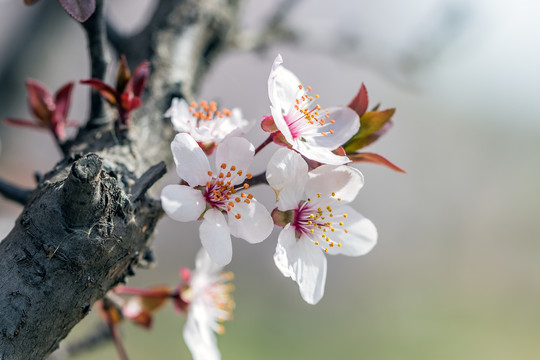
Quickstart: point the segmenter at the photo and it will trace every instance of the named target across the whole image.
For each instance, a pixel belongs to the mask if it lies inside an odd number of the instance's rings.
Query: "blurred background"
[[[329,257],[326,294],[316,307],[303,303],[295,283],[282,277],[272,261],[278,230],[259,246],[233,239],[234,255],[229,269],[235,272],[235,320],[226,324],[227,334],[218,338],[223,359],[407,359],[422,360],[539,359],[540,313],[540,190],[540,86],[539,3],[532,0],[425,0],[337,1],[304,0],[291,9],[285,22],[304,39],[298,44],[277,43],[261,54],[232,50],[217,60],[202,86],[201,99],[216,100],[224,107],[241,107],[247,118],[257,120],[270,112],[266,84],[273,58],[281,52],[286,66],[319,94],[322,107],[348,103],[363,81],[367,86],[371,104],[397,108],[392,131],[366,150],[383,155],[407,171],[404,175],[376,165],[359,165],[366,181],[354,207],[375,223],[379,231],[379,245],[369,254],[361,258]],[[63,11],[56,0],[43,0],[34,7],[25,7],[20,0],[0,0],[0,117],[30,118],[23,80],[35,77],[54,90],[68,81],[85,78],[89,75],[83,31]],[[48,133],[0,125],[0,177],[27,187],[35,185],[34,173],[47,171],[61,158]],[[129,285],[177,284],[180,266],[194,267],[194,257],[201,244],[197,237],[198,224],[181,224],[165,218],[160,223],[154,244],[158,265],[154,270],[139,270]],[[124,328],[125,345],[132,359],[190,359],[182,338],[183,318],[169,307],[158,314],[151,333],[127,324]],[[156,2],[149,0],[109,0],[107,15],[124,33],[140,30]],[[243,26],[257,30],[278,4],[247,1]],[[0,197],[0,239],[8,233],[22,208]],[[82,123],[86,117],[88,91],[77,85],[70,117]],[[82,338],[100,321],[94,311],[69,335],[68,342]],[[75,359],[116,359],[116,352],[110,343]],[[270,207],[274,194],[265,187],[254,191]],[[256,125],[248,136],[256,146],[266,137]],[[176,181],[174,173],[157,186]],[[261,157],[269,157],[275,148],[266,148]],[[255,166],[254,173],[264,169],[262,161]],[[190,234],[179,239],[179,231]]]

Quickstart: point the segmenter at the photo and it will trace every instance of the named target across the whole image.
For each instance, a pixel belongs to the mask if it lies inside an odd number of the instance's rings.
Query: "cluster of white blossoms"
[[[327,266],[325,254],[359,256],[368,253],[377,242],[377,231],[373,223],[349,206],[363,186],[364,180],[360,171],[346,164],[351,161],[340,147],[359,131],[360,123],[358,114],[349,107],[322,108],[317,103],[318,95],[310,95],[311,89],[302,85],[297,77],[283,66],[282,58],[279,54],[273,64],[268,82],[271,116],[266,116],[260,126],[270,134],[269,140],[256,149],[247,139],[239,136],[250,127],[238,109],[220,111],[214,102],[189,103],[175,98],[167,114],[178,132],[171,145],[177,173],[181,180],[178,184],[165,186],[161,194],[162,208],[172,219],[183,222],[200,221],[199,236],[205,252],[197,258],[196,279],[203,279],[200,284],[192,284],[193,295],[188,304],[189,318],[183,335],[195,359],[220,359],[213,331],[220,332],[219,322],[231,316],[230,286],[223,286],[223,278],[215,275],[232,260],[231,235],[255,244],[264,240],[271,234],[275,224],[281,228],[273,261],[285,277],[289,277],[298,284],[301,296],[307,303],[316,304],[324,294]],[[272,141],[281,146],[270,159],[265,174],[251,175],[250,165],[259,150]],[[276,202],[269,210],[250,194],[250,185],[268,184],[276,193]],[[215,167],[211,166],[208,157],[215,150]]]

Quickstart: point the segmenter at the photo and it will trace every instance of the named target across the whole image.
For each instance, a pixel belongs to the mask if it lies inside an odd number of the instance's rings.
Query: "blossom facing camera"
[[[358,132],[360,124],[358,115],[354,110],[348,107],[337,107],[324,110],[316,102],[320,95],[310,95],[311,88],[302,85],[297,77],[282,65],[283,61],[279,54],[274,61],[268,81],[268,91],[271,104],[271,111],[272,117],[266,117],[261,125],[265,131],[273,132],[275,128],[274,142],[290,147],[307,158],[325,164],[339,165],[351,162],[347,157],[333,152]]]
[[[242,182],[252,177],[247,171],[254,156],[254,146],[244,138],[232,137],[225,139],[218,148],[216,154],[216,170],[211,170],[208,158],[191,135],[184,133],[176,134],[171,146],[177,173],[188,185],[168,185],[162,190],[161,197],[162,206],[167,215],[175,220],[185,222],[203,218],[200,228],[200,238],[203,246],[216,264],[223,266],[229,263],[232,257],[231,235],[253,243],[261,242],[269,236],[273,227],[273,222],[268,210],[246,191],[250,186]]]
[[[349,256],[359,256],[368,253],[377,243],[377,231],[373,223],[361,215],[347,204],[353,201],[363,185],[363,176],[357,169],[347,166],[323,165],[309,172],[307,164],[297,152],[282,148],[277,151],[271,159],[267,168],[267,180],[276,193],[277,206],[272,215],[275,223],[284,228],[279,235],[274,258],[275,264],[285,277],[289,277],[297,283],[302,297],[307,303],[316,304],[324,294],[327,266],[325,253],[332,255],[341,254]]]
[[[173,98],[171,106],[163,116],[170,117],[175,131],[189,133],[195,140],[207,155],[211,155],[219,143],[220,143],[227,137],[241,135],[247,131],[251,124],[243,117],[239,108],[227,109],[219,110],[215,102],[200,101],[199,103],[193,102],[189,104],[183,99]]]

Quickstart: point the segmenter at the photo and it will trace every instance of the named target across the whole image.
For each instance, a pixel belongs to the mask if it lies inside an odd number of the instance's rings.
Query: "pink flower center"
[[[328,252],[328,247],[332,247],[336,246],[341,247],[342,243],[335,243],[331,238],[333,232],[340,231],[348,233],[347,229],[343,228],[344,224],[343,220],[349,216],[345,213],[341,214],[335,214],[327,199],[322,198],[320,193],[317,193],[317,199],[308,198],[306,202],[301,202],[294,212],[294,220],[292,224],[295,228],[298,237],[305,235],[311,239],[315,245],[320,245],[319,238],[321,239],[322,247],[325,252]],[[331,197],[335,197],[335,193],[332,193]],[[338,197],[337,201],[342,201]]]
[[[243,172],[241,169],[239,171],[235,165],[228,166],[225,162],[220,167],[219,173],[215,177],[210,170],[207,174],[213,178],[207,182],[203,192],[206,201],[211,207],[216,208],[222,211],[231,212],[237,203],[243,202],[249,205],[253,198],[253,194],[247,194],[243,192],[239,192],[239,190],[248,189],[250,185],[246,184],[239,186],[232,185],[232,179],[237,176],[242,176]],[[234,216],[239,220],[242,216],[238,213]],[[252,175],[248,173],[246,176],[247,179],[251,179]]]
[[[299,94],[295,101],[294,105],[284,117],[284,118],[294,139],[304,136],[327,136],[334,133],[334,131],[330,129],[327,131],[320,131],[322,126],[327,125],[330,123],[335,123],[335,119],[330,119],[328,110],[321,112],[321,106],[317,104],[313,104],[314,100],[314,97],[309,94],[311,87],[306,88],[307,91],[301,91],[305,88],[299,84]],[[320,95],[316,94],[315,98],[318,99]]]

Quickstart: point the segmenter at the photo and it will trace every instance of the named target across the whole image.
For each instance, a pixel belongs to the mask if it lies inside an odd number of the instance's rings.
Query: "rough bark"
[[[88,124],[71,143],[63,145],[67,156],[42,178],[27,202],[13,229],[0,244],[0,359],[43,359],[49,355],[69,332],[89,311],[93,303],[133,272],[133,267],[144,261],[156,223],[162,213],[159,203],[148,196],[145,191],[165,172],[161,161],[171,162],[169,144],[175,132],[162,116],[173,96],[191,97],[212,60],[224,47],[237,22],[238,0],[163,0],[148,27],[139,35],[127,40],[123,50],[132,63],[147,58],[151,60],[152,74],[149,80],[143,106],[132,114],[132,126],[127,130],[119,130],[115,123],[116,113],[110,108],[104,113],[94,110]]]

